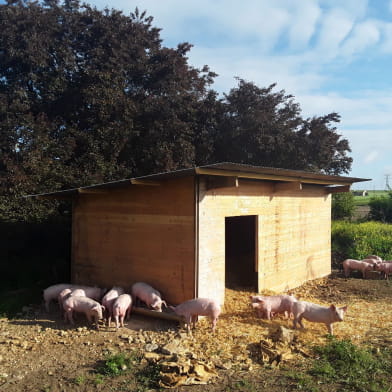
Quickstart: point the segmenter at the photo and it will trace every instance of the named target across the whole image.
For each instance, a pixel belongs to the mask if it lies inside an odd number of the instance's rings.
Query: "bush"
[[[392,192],[388,192],[388,196],[383,196],[375,198],[371,198],[369,202],[370,211],[369,212],[369,219],[380,221],[386,223],[392,223]]]
[[[350,220],[353,216],[355,208],[354,197],[351,192],[346,192],[342,193],[337,193],[332,195],[332,219],[346,219]]]
[[[358,259],[362,259],[371,254],[377,254],[385,260],[392,260],[392,225],[375,222],[353,223],[342,221],[336,221],[332,223],[332,233],[331,237],[332,245],[332,264],[336,267],[340,267],[340,263],[345,259],[349,258]]]

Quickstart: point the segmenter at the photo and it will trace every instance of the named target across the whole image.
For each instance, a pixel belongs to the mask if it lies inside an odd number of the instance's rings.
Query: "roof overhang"
[[[97,194],[102,193],[114,188],[134,186],[157,186],[161,181],[169,179],[192,176],[199,176],[222,177],[238,179],[265,180],[278,182],[277,189],[301,189],[301,184],[311,184],[325,186],[327,193],[343,192],[347,192],[352,184],[358,182],[370,181],[371,179],[358,178],[332,175],[303,171],[256,166],[232,163],[217,163],[214,164],[179,170],[126,179],[59,191],[32,195],[26,197],[35,197],[43,199],[62,199],[72,198],[80,194],[84,194],[93,193]]]

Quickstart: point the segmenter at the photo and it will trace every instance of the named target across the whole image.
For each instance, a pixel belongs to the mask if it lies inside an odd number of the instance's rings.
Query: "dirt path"
[[[38,306],[26,307],[22,316],[15,319],[0,319],[0,392],[41,391],[47,392],[64,391],[82,391],[99,390],[103,391],[138,390],[132,389],[126,376],[113,379],[102,378],[95,371],[106,355],[118,353],[161,353],[164,345],[176,343],[172,350],[182,350],[190,360],[207,364],[220,377],[211,379],[213,383],[203,387],[193,386],[191,390],[218,391],[224,385],[234,385],[232,380],[247,375],[257,374],[258,379],[263,379],[270,392],[286,390],[273,383],[279,376],[279,370],[264,366],[260,348],[260,341],[267,340],[280,325],[292,330],[292,322],[283,318],[277,318],[271,321],[258,319],[250,308],[248,297],[251,292],[228,290],[224,312],[219,319],[217,333],[213,335],[207,320],[201,320],[192,337],[188,336],[173,322],[147,319],[138,315],[133,315],[125,328],[119,329],[102,327],[99,331],[87,327],[84,319],[80,318],[74,328],[64,324],[57,311],[48,315]],[[310,282],[294,290],[294,294],[302,299],[324,304],[335,303],[339,305],[348,304],[349,308],[344,322],[335,325],[335,332],[338,338],[348,338],[359,344],[370,344],[376,347],[390,346],[392,342],[392,285],[382,280],[344,279],[339,276]],[[294,340],[286,366],[294,366],[303,360],[313,344],[325,342],[325,325],[305,323],[306,329],[294,332]],[[189,386],[174,390],[189,391]]]

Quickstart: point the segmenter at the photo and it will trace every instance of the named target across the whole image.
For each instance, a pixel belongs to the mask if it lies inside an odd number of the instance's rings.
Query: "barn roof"
[[[224,162],[173,171],[154,174],[92,185],[46,193],[31,195],[27,197],[52,198],[67,198],[82,193],[91,193],[98,192],[103,189],[126,187],[131,185],[146,184],[153,184],[161,180],[184,177],[203,175],[222,177],[231,177],[258,180],[266,180],[282,182],[291,182],[312,184],[323,185],[333,189],[335,185],[348,187],[357,182],[370,181],[371,179],[331,175],[311,172],[268,167],[256,166],[243,164]]]

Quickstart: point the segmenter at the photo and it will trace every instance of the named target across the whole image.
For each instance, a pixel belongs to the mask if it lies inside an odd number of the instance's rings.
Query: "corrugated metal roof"
[[[304,183],[324,185],[351,185],[356,182],[370,181],[370,179],[331,175],[302,171],[277,168],[248,165],[227,162],[219,163],[201,166],[173,171],[154,174],[98,184],[82,187],[58,191],[26,196],[30,197],[57,198],[67,197],[71,197],[76,194],[86,192],[103,189],[117,188],[143,182],[156,181],[167,179],[199,175],[223,176],[227,176],[260,180],[283,181],[296,181]]]

